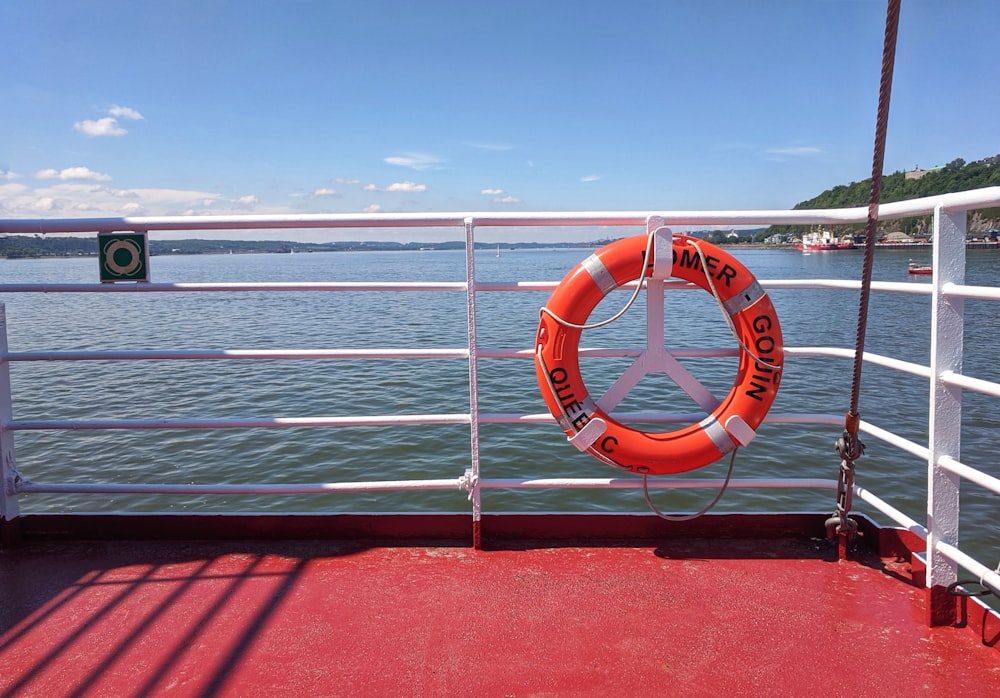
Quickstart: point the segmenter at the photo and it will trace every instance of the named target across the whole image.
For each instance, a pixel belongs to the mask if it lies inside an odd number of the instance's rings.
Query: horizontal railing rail
[[[0,283],[0,294],[64,294],[434,292],[465,294],[468,345],[442,348],[246,349],[130,349],[9,351],[5,318],[0,311],[0,444],[4,482],[3,517],[18,517],[21,494],[298,494],[457,489],[469,492],[474,519],[481,514],[481,490],[582,489],[635,489],[643,485],[635,478],[489,478],[481,473],[478,426],[489,424],[537,424],[554,422],[552,415],[479,411],[477,361],[488,359],[535,359],[531,347],[482,347],[477,340],[476,297],[480,293],[552,291],[557,281],[486,282],[475,278],[475,229],[495,227],[603,226],[612,229],[647,225],[653,215],[672,226],[746,226],[770,224],[816,225],[865,222],[868,208],[802,211],[735,211],[491,213],[172,216],[77,219],[0,220],[0,234],[309,229],[463,228],[466,235],[466,281],[163,283],[106,284],[56,283]],[[375,415],[133,419],[16,419],[9,373],[13,365],[51,362],[416,360],[460,360],[469,364],[469,412]],[[48,483],[26,478],[16,468],[14,433],[53,430],[263,429],[304,427],[403,426],[461,424],[471,429],[470,468],[454,477],[359,482],[194,484],[69,482]],[[854,495],[896,523],[928,541],[929,584],[946,585],[954,581],[959,565],[1000,589],[998,574],[957,548],[959,480],[1000,495],[1000,479],[960,461],[960,404],[962,391],[1000,398],[1000,384],[962,373],[963,304],[965,300],[999,301],[1000,288],[966,285],[964,275],[965,214],[968,210],[1000,206],[1000,186],[990,188],[881,205],[880,220],[934,215],[934,282],[929,285],[875,280],[873,292],[930,296],[933,310],[929,366],[867,351],[863,363],[928,380],[932,384],[927,446],[865,420],[861,431],[928,464],[928,526],[921,524],[859,483]],[[729,479],[732,489],[837,489],[836,480],[808,478]],[[839,279],[761,279],[766,290],[859,291],[860,281]],[[807,412],[769,414],[764,424],[843,426],[843,415]],[[788,358],[852,360],[854,348],[791,345],[784,350]],[[622,419],[664,424],[697,422],[704,413],[616,412]],[[724,481],[715,477],[649,481],[651,489],[697,489],[721,487]],[[675,358],[708,358],[738,355],[736,348],[688,347],[670,350]],[[589,347],[580,349],[580,357],[639,357],[644,347]],[[692,283],[665,281],[664,288],[695,289]]]
[[[410,480],[282,484],[257,484],[163,485],[100,483],[46,483],[24,482],[19,489],[22,493],[183,494],[324,494],[334,492],[381,492],[405,490],[471,490],[472,481],[468,474],[454,478]],[[633,478],[484,478],[478,481],[478,487],[485,489],[641,489],[642,484]],[[806,489],[837,490],[837,480],[816,478],[746,479],[735,478],[729,480],[728,487],[735,489]],[[687,478],[676,480],[658,480],[648,482],[649,489],[668,490],[693,489],[717,489],[723,481],[713,478]]]

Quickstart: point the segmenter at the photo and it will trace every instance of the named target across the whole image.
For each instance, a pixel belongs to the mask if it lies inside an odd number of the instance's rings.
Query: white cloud
[[[7,215],[13,215],[15,211],[15,202],[21,199],[21,195],[29,189],[25,185],[10,183],[6,184],[0,183],[0,212],[4,212]]]
[[[371,183],[366,185],[362,188],[363,190],[364,191],[371,192],[380,191],[378,187],[373,183]]]
[[[97,217],[146,214],[157,215],[170,215],[182,213],[200,213],[213,206],[213,212],[223,212],[215,209],[237,209],[236,202],[228,201],[213,193],[189,190],[171,189],[118,189],[93,183],[60,181],[49,185],[33,188],[14,183],[0,185],[0,208],[11,217],[36,217],[56,211],[68,211]]]
[[[508,151],[513,150],[515,146],[507,144],[499,144],[470,142],[465,144],[470,147],[482,150],[495,151]]]
[[[221,199],[218,194],[197,191],[163,188],[151,188],[149,189],[136,189],[128,190],[129,195],[136,197],[148,204],[154,204],[160,206],[171,204],[198,205],[208,207]]]
[[[389,164],[405,167],[419,171],[431,169],[439,169],[438,165],[445,161],[432,155],[417,153],[407,153],[400,156],[385,157],[384,161]]]
[[[521,201],[520,199],[509,195],[504,197],[493,199],[493,203],[506,204],[520,203]]]
[[[121,199],[138,199],[139,195],[134,191],[126,189],[119,189],[103,186],[97,186],[95,187],[90,187],[87,189],[89,193],[96,195],[101,194]]]
[[[378,204],[371,204],[363,209],[363,213],[377,213],[381,211],[381,206]]]
[[[601,177],[598,175],[588,175],[580,178],[580,181],[585,183],[590,182],[598,181]]]
[[[259,201],[258,197],[252,194],[239,197],[236,201],[236,203],[242,206],[251,206],[256,205]]]
[[[58,201],[52,197],[40,197],[29,204],[30,209],[36,212],[51,212],[60,208]]]
[[[770,154],[786,155],[791,156],[806,156],[817,155],[823,153],[823,149],[816,147],[802,146],[804,147],[771,148],[764,151]]]
[[[122,136],[127,134],[127,130],[119,126],[117,120],[112,117],[105,117],[97,120],[86,120],[74,123],[74,128],[88,136],[94,137],[103,136]]]
[[[82,180],[106,181],[110,181],[111,177],[106,174],[95,172],[86,167],[80,166],[61,169],[60,170],[50,169],[41,170],[34,175],[38,179]]]
[[[335,179],[336,183],[346,185],[356,185],[360,184],[360,180],[356,179],[347,179],[339,177]]]
[[[129,132],[118,124],[118,119],[140,120],[144,118],[140,112],[132,108],[119,105],[112,105],[108,110],[108,116],[95,120],[84,120],[74,123],[74,129],[90,137],[111,136],[124,136]]]
[[[313,192],[313,196],[316,197],[334,196],[338,193],[335,189],[329,188],[318,188]]]
[[[481,195],[492,196],[497,196],[501,195],[505,193],[503,189],[492,189],[486,188],[488,189],[482,189],[480,192]]]
[[[13,196],[13,195],[20,194],[28,190],[28,187],[22,184],[16,183],[12,183],[8,184],[0,184],[0,197]]]
[[[386,192],[418,193],[425,192],[428,187],[424,184],[419,184],[409,181],[390,184],[385,190]]]
[[[109,113],[112,117],[119,118],[123,118],[133,120],[142,120],[144,117],[137,110],[127,107],[118,105],[114,105],[109,109]]]
[[[19,176],[18,174],[12,171],[8,170],[0,170],[0,181],[10,181],[18,178]]]

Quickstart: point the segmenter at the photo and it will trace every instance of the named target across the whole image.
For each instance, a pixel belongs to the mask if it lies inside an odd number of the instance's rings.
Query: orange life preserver
[[[653,274],[653,250],[647,263],[647,236],[640,235],[617,241],[605,246],[572,269],[560,283],[543,309],[536,337],[536,374],[547,407],[575,446],[605,462],[629,471],[657,475],[683,472],[704,466],[751,440],[777,395],[783,361],[782,334],[773,304],[750,271],[725,251],[698,239],[682,235],[672,235],[672,277],[683,279],[715,294],[731,318],[733,327],[742,348],[734,385],[715,410],[702,421],[674,431],[651,433],[627,427],[610,416],[590,398],[579,369],[579,345],[582,329],[570,325],[585,325],[593,310],[607,294],[625,284]]]

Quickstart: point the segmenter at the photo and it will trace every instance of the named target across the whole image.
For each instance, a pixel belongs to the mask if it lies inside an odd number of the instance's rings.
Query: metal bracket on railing
[[[8,476],[5,480],[4,485],[4,495],[13,497],[18,495],[22,489],[22,485],[28,482],[19,471],[16,470],[16,467],[11,466],[8,471]]]
[[[647,234],[655,235],[653,250],[653,266],[652,273],[650,278],[656,280],[667,280],[671,275],[673,262],[672,235],[671,229],[665,226],[665,222],[662,216],[648,216],[647,221]]]
[[[982,575],[979,580],[961,579],[957,580],[948,586],[946,590],[950,595],[963,597],[976,596],[985,596],[994,595],[1000,597],[1000,587],[993,586],[986,579],[986,575]],[[994,575],[1000,575],[1000,562],[998,562]],[[980,586],[979,589],[971,588],[976,585]]]
[[[468,501],[472,500],[474,491],[478,484],[479,479],[478,475],[474,474],[472,469],[468,468],[463,475],[458,478],[457,484],[459,489],[468,492]]]

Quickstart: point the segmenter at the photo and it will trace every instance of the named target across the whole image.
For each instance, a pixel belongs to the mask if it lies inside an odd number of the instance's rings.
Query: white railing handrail
[[[4,425],[8,431],[46,431],[69,430],[78,431],[121,430],[220,429],[372,426],[412,424],[468,424],[471,418],[467,413],[443,414],[369,415],[318,417],[245,418],[187,418],[63,420],[10,420]],[[639,422],[655,424],[689,424],[706,418],[706,413],[632,412],[614,412],[615,416],[625,422]],[[843,416],[820,413],[769,413],[763,421],[767,424],[798,424],[837,425],[843,422]],[[549,413],[524,414],[482,412],[479,416],[479,424],[540,424],[555,423],[555,418]],[[862,431],[889,442],[899,438],[871,424],[863,423]],[[920,456],[926,457],[926,448],[910,446],[902,450],[910,450]],[[905,440],[897,440],[895,444],[913,444]]]
[[[469,492],[470,482],[466,476],[452,478],[384,481],[305,483],[189,484],[51,483],[24,482],[18,489],[24,493],[181,494],[324,494],[335,492],[462,489]],[[837,480],[818,478],[735,478],[728,481],[712,478],[688,478],[684,479],[648,481],[647,486],[650,490],[717,489],[723,486],[733,489],[810,489],[837,490]],[[477,483],[481,489],[642,489],[642,482],[634,478],[484,478]]]
[[[469,350],[464,347],[450,348],[401,349],[383,348],[361,349],[201,349],[179,350],[88,350],[8,352],[0,357],[12,362],[61,361],[136,361],[159,360],[300,360],[367,359],[469,359]]]
[[[5,312],[0,304],[0,460],[4,488],[0,495],[5,517],[17,514],[17,494],[33,492],[196,492],[200,493],[273,492],[370,491],[380,489],[468,489],[477,520],[480,489],[585,488],[639,487],[637,480],[612,478],[480,478],[477,429],[480,424],[550,422],[551,415],[478,413],[476,358],[534,358],[531,348],[480,348],[476,340],[475,297],[480,292],[552,290],[557,281],[479,282],[475,279],[475,227],[573,226],[644,227],[653,215],[674,226],[793,224],[803,225],[861,223],[867,219],[867,207],[845,209],[733,211],[649,211],[585,212],[242,215],[0,220],[0,234],[46,234],[124,231],[159,231],[334,228],[354,229],[461,227],[465,230],[466,280],[457,282],[283,282],[97,284],[0,284],[0,293],[93,293],[423,291],[464,292],[468,298],[468,346],[438,349],[289,349],[46,351],[10,352],[7,347]],[[469,362],[471,408],[469,413],[360,416],[149,420],[14,420],[8,375],[11,363],[41,361],[169,360],[372,359],[460,359]],[[210,485],[162,485],[95,483],[39,483],[21,479],[13,465],[13,432],[53,429],[260,428],[303,426],[407,425],[412,424],[458,424],[471,426],[472,470],[457,478],[346,483]],[[928,520],[933,524],[926,528],[861,486],[855,486],[855,494],[900,525],[928,540],[929,584],[944,585],[954,581],[957,565],[970,566],[957,546],[958,480],[966,480],[998,494],[1000,480],[958,461],[960,405],[954,402],[963,390],[1000,398],[1000,384],[961,374],[962,302],[965,298],[1000,301],[1000,288],[964,285],[965,217],[967,210],[1000,206],[1000,186],[887,204],[879,207],[879,219],[888,220],[923,215],[934,215],[934,276],[932,285],[873,281],[872,291],[931,295],[933,309],[930,367],[866,352],[864,362],[931,380],[930,439],[926,447],[864,421],[860,430],[928,463]],[[761,279],[765,289],[816,289],[858,291],[861,281],[837,279]],[[834,481],[798,479],[776,480],[732,480],[735,488],[836,488]],[[766,423],[843,425],[841,414],[769,414]],[[785,347],[787,356],[853,359],[854,350],[836,347]],[[698,420],[697,414],[633,413],[622,417],[664,423]],[[581,348],[580,356],[637,356],[643,348]],[[718,486],[718,480],[687,479],[650,483],[651,487],[684,488]],[[719,356],[735,354],[735,349],[689,348],[672,351],[675,356]],[[666,281],[666,288],[694,288],[686,282]],[[986,569],[973,560],[977,572]]]
[[[469,285],[465,282],[252,282],[206,283],[202,282],[152,283],[137,284],[75,283],[56,283],[34,284],[16,283],[0,284],[0,292],[9,293],[109,293],[228,292],[382,292],[446,291],[465,292]]]
[[[467,282],[240,282],[218,283],[193,282],[125,284],[89,283],[0,283],[0,293],[134,293],[307,292],[360,292],[467,291]],[[861,286],[860,280],[820,279],[758,279],[759,284],[766,290],[810,289],[858,291]],[[476,283],[473,290],[478,292],[551,291],[558,285],[558,281],[523,281],[512,283],[508,282]],[[873,281],[871,287],[874,291],[921,295],[931,295],[932,287],[901,282],[887,282]],[[948,286],[949,295],[990,299],[1000,299],[1000,294],[990,294],[995,290],[987,287],[960,287]],[[686,281],[668,280],[664,282],[664,289],[679,289],[696,290],[697,286]],[[620,288],[633,291],[636,284],[628,283]]]

